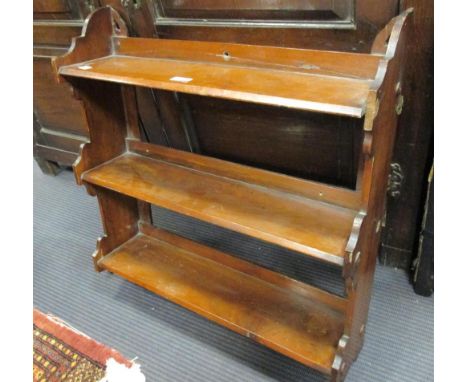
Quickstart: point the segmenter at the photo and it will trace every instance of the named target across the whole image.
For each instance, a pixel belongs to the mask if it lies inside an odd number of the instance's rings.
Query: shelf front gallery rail
[[[327,375],[334,381],[342,381],[362,347],[385,202],[385,193],[398,116],[402,106],[401,86],[405,40],[410,10],[393,19],[376,37],[370,54],[362,54],[221,43],[135,38],[129,37],[125,23],[111,7],[97,9],[87,18],[81,37],[75,38],[68,53],[52,61],[59,81],[68,81],[84,108],[90,140],[82,146],[80,156],[74,166],[77,182],[86,186],[89,193],[97,196],[105,234],[98,241],[94,259],[96,269],[111,271],[163,297]],[[362,125],[362,141],[355,189],[343,188],[147,143],[140,136],[135,91],[136,86],[285,108],[350,118]],[[294,251],[341,268],[346,294],[341,297],[153,226],[150,211],[151,203]]]

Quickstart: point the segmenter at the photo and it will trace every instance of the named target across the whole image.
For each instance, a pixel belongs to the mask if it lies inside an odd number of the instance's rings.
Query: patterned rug
[[[67,325],[59,319],[34,310],[33,317],[33,378],[34,382],[90,382],[107,381],[106,374],[106,369],[109,360],[113,360],[125,369],[130,370],[134,364],[126,359],[116,351],[97,342]]]

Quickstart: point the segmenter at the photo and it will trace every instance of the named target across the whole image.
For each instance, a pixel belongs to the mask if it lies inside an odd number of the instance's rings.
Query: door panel
[[[210,0],[187,0],[182,2],[177,0],[157,0],[157,6],[158,22],[170,22],[170,19],[179,19],[193,22],[195,19],[215,21],[230,20],[234,22],[274,21],[306,21],[310,22],[328,20],[335,21],[352,20],[352,1],[346,0],[335,1],[329,0],[271,0],[267,2],[259,0],[228,0],[224,1]]]

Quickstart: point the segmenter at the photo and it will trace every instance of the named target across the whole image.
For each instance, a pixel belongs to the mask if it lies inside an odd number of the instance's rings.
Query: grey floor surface
[[[34,163],[34,306],[44,312],[56,315],[95,339],[118,350],[131,359],[137,357],[148,382],[187,381],[300,381],[317,382],[326,380],[319,374],[298,363],[269,350],[200,317],[114,275],[94,272],[91,259],[97,237],[102,233],[96,199],[87,195],[84,188],[76,185],[71,171],[65,171],[54,177],[43,175]],[[365,345],[357,361],[348,374],[347,382],[404,382],[433,381],[433,298],[423,298],[414,293],[404,272],[379,266],[376,274]],[[162,226],[223,250],[338,293],[342,290],[340,284],[329,280],[338,279],[336,269],[313,266],[309,260],[272,246],[159,209],[154,209],[155,219]]]

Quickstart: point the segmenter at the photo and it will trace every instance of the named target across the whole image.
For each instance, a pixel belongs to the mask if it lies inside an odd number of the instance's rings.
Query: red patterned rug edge
[[[36,326],[67,344],[85,356],[95,361],[100,364],[105,366],[107,361],[112,358],[119,363],[124,365],[128,368],[132,367],[133,363],[127,359],[117,351],[105,345],[100,343],[71,327],[64,322],[50,315],[47,315],[35,309],[33,311],[33,321]]]

